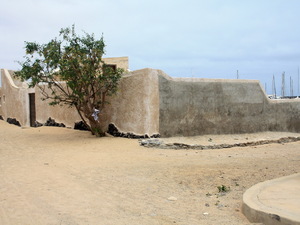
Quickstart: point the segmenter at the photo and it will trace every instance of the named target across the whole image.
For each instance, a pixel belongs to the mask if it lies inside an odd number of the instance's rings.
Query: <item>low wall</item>
[[[300,132],[300,99],[286,100],[269,100],[261,87],[259,81],[243,80],[234,80],[187,78],[172,78],[160,71],[159,78],[160,112],[159,124],[160,122],[160,134],[165,137],[176,136],[190,136],[208,134],[219,134],[242,133],[266,131],[281,131]]]
[[[0,93],[1,93],[0,112],[4,119],[11,118],[15,118],[19,121],[21,125],[25,126],[29,126],[29,118],[28,113],[29,109],[28,88],[24,83],[14,81],[12,78],[13,71],[10,71],[5,69],[1,69],[1,75],[2,85]]]

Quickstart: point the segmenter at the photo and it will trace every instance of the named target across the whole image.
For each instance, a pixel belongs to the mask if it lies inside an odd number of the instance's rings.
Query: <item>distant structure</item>
[[[281,93],[281,97],[284,98],[285,96],[285,72],[283,72],[282,75],[282,84],[281,88],[282,86]]]
[[[273,73],[272,87],[273,100],[274,99],[278,98],[277,97],[276,92],[276,86],[275,77]]]

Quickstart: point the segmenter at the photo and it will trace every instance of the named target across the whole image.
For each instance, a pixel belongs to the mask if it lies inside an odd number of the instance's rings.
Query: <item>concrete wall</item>
[[[122,78],[118,94],[110,99],[111,104],[99,116],[109,123],[114,123],[121,132],[129,132],[141,135],[146,134],[151,135],[159,133],[164,137],[173,136],[190,136],[208,134],[223,134],[268,131],[283,131],[300,132],[300,99],[284,100],[272,100],[268,99],[258,81],[238,80],[204,79],[172,78],[159,70],[149,69],[144,69],[130,72]],[[81,120],[75,109],[64,106],[49,106],[47,101],[41,101],[41,95],[38,89],[31,90],[23,83],[12,80],[9,71],[2,69],[2,85],[0,92],[1,99],[0,113],[6,120],[8,117],[15,118],[24,126],[29,126],[29,93],[35,92],[36,108],[36,121],[43,123],[50,117],[72,128],[74,123]]]
[[[53,106],[49,105],[49,100],[42,101],[43,96],[40,90],[37,86],[35,89],[35,95],[36,115],[36,121],[40,122],[41,123],[45,123],[50,116],[53,120],[54,118],[57,123],[63,123],[68,127],[74,127],[75,122],[77,122],[81,121],[81,119],[77,112],[75,108],[71,108],[65,105],[62,106],[58,105]]]
[[[122,132],[132,132],[141,135],[146,134],[151,135],[159,133],[159,101],[158,78],[156,70],[147,69],[143,69],[131,72],[121,80],[119,91],[117,95],[111,100],[111,105],[108,106],[106,112],[109,116],[108,120],[115,124]]]
[[[154,70],[146,69],[130,72],[122,77],[117,95],[109,98],[110,104],[107,105],[105,110],[100,114],[100,118],[108,123],[114,123],[117,128],[122,132],[130,132],[136,134],[142,135],[146,134],[150,135],[157,134],[159,129],[159,112],[158,77]],[[0,114],[5,118],[10,117],[17,118],[22,126],[29,126],[29,93],[35,93],[36,117],[36,121],[43,123],[50,117],[59,123],[63,123],[68,127],[74,127],[74,123],[81,120],[75,108],[70,108],[67,106],[50,106],[48,101],[41,101],[43,97],[38,87],[34,89],[28,89],[24,82],[18,82],[18,88],[12,80],[10,74],[6,70],[4,78],[2,78],[3,86],[0,90],[1,96],[5,96],[2,100],[5,98],[5,103],[1,103],[0,110]]]
[[[188,136],[208,134],[223,134],[268,131],[283,131],[300,132],[300,99],[286,100],[271,100],[267,98],[259,82],[258,81],[242,80],[202,79],[177,78],[172,78],[160,71],[159,78],[160,112],[159,124],[160,122],[160,134],[167,137],[172,136]]]
[[[102,122],[113,123],[122,132],[130,132],[141,135],[148,134],[150,135],[157,134],[159,129],[159,107],[158,84],[158,76],[149,69],[144,69],[128,73],[126,76],[122,77],[117,95],[111,97],[109,100],[112,103],[107,105],[105,111],[100,114],[100,118],[102,118]],[[50,106],[47,101],[41,101],[42,96],[38,88],[35,90],[36,96],[36,109],[37,121],[44,123],[50,117],[59,123],[63,123],[67,126],[74,127],[74,122],[77,122],[81,120],[77,112],[74,108],[69,108],[65,106]]]
[[[0,98],[1,96],[0,105],[0,115],[2,115],[5,120],[8,118],[15,118],[24,126],[29,126],[29,114],[28,116],[29,108],[29,101],[28,94],[30,90],[28,88],[24,83],[13,80],[12,77],[13,72],[5,69],[1,69],[1,74],[2,86],[0,89]]]

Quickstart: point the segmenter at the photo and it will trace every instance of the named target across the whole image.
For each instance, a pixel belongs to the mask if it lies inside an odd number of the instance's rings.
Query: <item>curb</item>
[[[297,213],[289,211],[288,209],[284,207],[284,204],[280,205],[280,204],[275,205],[263,203],[267,201],[267,200],[260,199],[263,193],[274,194],[269,190],[273,189],[277,195],[272,198],[275,199],[288,199],[292,202],[298,202],[300,199],[294,199],[293,197],[294,195],[287,190],[281,190],[282,187],[278,187],[287,184],[292,183],[292,181],[300,180],[300,173],[284,177],[259,183],[253,186],[246,191],[243,196],[243,200],[242,211],[243,213],[251,223],[262,223],[266,225],[300,225],[300,208],[297,209]],[[282,193],[282,195],[278,194],[278,191]]]

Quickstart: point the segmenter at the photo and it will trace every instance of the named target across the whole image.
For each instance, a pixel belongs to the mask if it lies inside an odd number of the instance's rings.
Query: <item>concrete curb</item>
[[[262,223],[266,225],[300,225],[300,173],[280,178],[259,183],[253,186],[244,193],[243,198],[243,203],[242,210],[243,214],[247,217],[250,222],[255,223]]]

